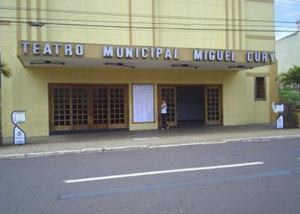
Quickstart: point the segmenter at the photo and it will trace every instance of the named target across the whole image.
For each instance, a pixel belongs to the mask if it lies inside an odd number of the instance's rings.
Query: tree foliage
[[[281,101],[289,106],[294,104],[296,105],[300,105],[300,95],[299,91],[298,91],[294,89],[280,89],[279,92],[279,97]]]
[[[294,67],[290,69],[286,72],[280,74],[278,78],[279,83],[281,88],[283,88],[288,89],[286,88],[293,89],[299,89],[300,83],[300,67],[296,66],[294,66]]]
[[[300,67],[294,66],[294,67],[290,69],[286,72],[285,73],[281,73],[278,78],[279,88],[279,95],[280,101],[287,105],[289,111],[291,110],[291,106],[294,105],[300,105]]]

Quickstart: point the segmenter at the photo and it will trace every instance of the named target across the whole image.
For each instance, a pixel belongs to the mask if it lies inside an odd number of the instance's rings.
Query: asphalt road
[[[0,213],[6,214],[15,213],[29,214],[54,213],[70,213],[141,214],[154,213],[173,214],[180,213],[239,214],[243,213],[276,214],[300,214],[300,139],[290,139],[288,140],[276,140],[242,143],[236,143],[213,145],[189,146],[159,149],[152,149],[98,153],[92,154],[70,155],[12,160],[0,160]]]

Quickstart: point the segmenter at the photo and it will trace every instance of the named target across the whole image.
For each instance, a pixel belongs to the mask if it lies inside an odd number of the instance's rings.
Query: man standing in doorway
[[[166,121],[167,107],[166,101],[163,99],[162,102],[160,109],[161,113],[162,126],[161,130],[163,130],[167,128],[168,128],[167,125]]]

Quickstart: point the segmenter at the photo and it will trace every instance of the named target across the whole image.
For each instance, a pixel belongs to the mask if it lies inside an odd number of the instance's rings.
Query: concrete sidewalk
[[[208,127],[195,127],[175,128],[168,130],[134,131],[106,131],[94,133],[73,134],[65,135],[56,135],[45,137],[38,137],[28,138],[28,144],[20,146],[11,145],[13,139],[5,139],[5,144],[0,147],[0,159],[11,158],[18,158],[44,156],[73,153],[96,152],[111,150],[147,148],[187,145],[223,143],[238,141],[248,141],[259,140],[269,138],[281,138],[300,137],[300,129],[292,129],[276,130],[275,125],[265,124],[261,125],[228,126]]]

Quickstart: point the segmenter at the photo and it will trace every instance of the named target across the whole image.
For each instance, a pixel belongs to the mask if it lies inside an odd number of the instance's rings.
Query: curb
[[[116,147],[98,148],[94,148],[74,150],[53,151],[49,152],[34,152],[30,153],[18,154],[0,155],[0,160],[9,159],[21,159],[25,158],[44,157],[63,155],[70,154],[84,154],[104,152],[113,151],[123,151],[130,150],[147,149],[166,148],[186,146],[209,145],[232,143],[244,143],[262,141],[285,139],[291,139],[300,138],[300,135],[278,135],[280,136],[258,137],[249,138],[227,139],[219,141],[213,141],[201,142],[181,144],[175,144],[153,145],[146,145],[132,146]]]

